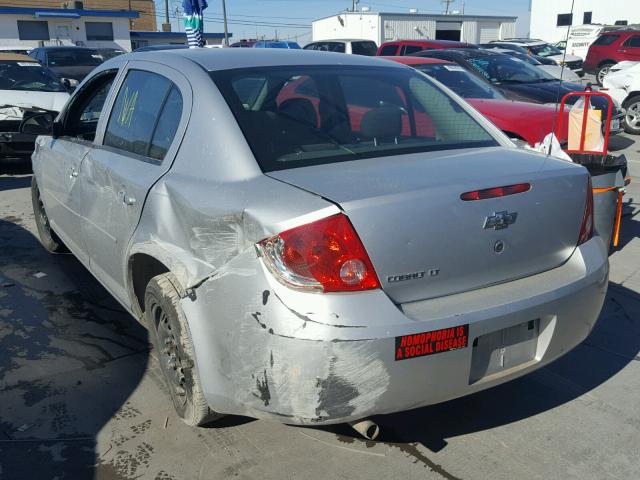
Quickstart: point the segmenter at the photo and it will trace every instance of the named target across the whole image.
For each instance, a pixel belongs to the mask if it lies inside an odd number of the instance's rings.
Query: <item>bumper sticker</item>
[[[469,324],[465,325],[409,335],[395,337],[395,359],[396,361],[419,357],[465,348],[468,346],[468,332]]]

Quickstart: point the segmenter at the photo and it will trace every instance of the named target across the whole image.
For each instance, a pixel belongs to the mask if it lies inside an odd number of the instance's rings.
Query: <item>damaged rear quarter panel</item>
[[[287,423],[305,424],[328,423],[374,410],[377,402],[387,389],[391,378],[374,340],[384,337],[389,325],[367,325],[368,319],[388,309],[389,318],[403,318],[381,291],[363,292],[368,298],[295,292],[271,280],[254,250],[249,250],[231,260],[226,277],[212,277],[195,290],[195,295],[182,299],[182,306],[189,319],[205,396],[215,410],[225,413],[249,415],[257,418],[276,417]],[[390,341],[390,354],[394,351]]]

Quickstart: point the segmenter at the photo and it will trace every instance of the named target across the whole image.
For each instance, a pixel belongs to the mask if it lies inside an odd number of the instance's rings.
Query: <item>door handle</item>
[[[123,199],[124,204],[131,206],[135,204],[136,203],[136,199],[135,197],[126,195],[126,193],[125,192]]]
[[[78,171],[74,168],[76,167],[72,167],[71,169],[70,176],[71,178],[75,178],[78,177]]]

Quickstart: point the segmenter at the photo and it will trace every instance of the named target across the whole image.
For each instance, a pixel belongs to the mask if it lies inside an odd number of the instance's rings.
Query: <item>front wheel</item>
[[[37,228],[40,241],[44,248],[51,253],[66,253],[69,251],[53,230],[51,229],[49,221],[36,180],[35,175],[32,177],[31,192],[32,202],[36,226]]]
[[[222,416],[210,409],[202,391],[198,373],[194,360],[194,350],[188,323],[180,305],[180,296],[176,287],[177,281],[172,273],[164,273],[151,279],[145,290],[145,315],[153,345],[157,353],[158,360],[177,414],[190,426],[201,426]]]
[[[626,111],[624,119],[624,128],[627,133],[633,134],[640,135],[640,95],[636,95],[624,101],[623,107]]]

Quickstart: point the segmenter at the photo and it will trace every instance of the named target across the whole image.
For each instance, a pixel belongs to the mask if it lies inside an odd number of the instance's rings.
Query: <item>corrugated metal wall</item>
[[[477,43],[478,39],[478,30],[477,28],[478,22],[474,20],[475,21],[464,21],[462,25],[461,37],[461,41],[466,42],[473,43]]]
[[[395,18],[391,16],[384,16],[382,24],[381,42],[400,39],[414,40],[416,39],[435,38],[436,26],[436,21],[428,19],[413,19],[409,20],[401,17]]]
[[[504,22],[501,26],[501,34],[500,39],[513,38],[515,37],[515,22]]]

